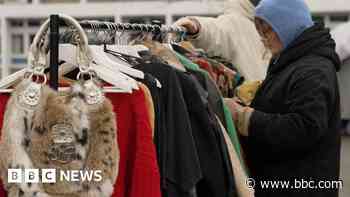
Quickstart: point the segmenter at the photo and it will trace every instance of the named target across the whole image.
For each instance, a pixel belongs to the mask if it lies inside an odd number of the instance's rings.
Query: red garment
[[[3,123],[4,115],[7,102],[10,96],[9,94],[0,94],[0,141],[1,139],[1,134]],[[0,197],[6,197],[7,195],[3,187],[1,180],[0,181]]]
[[[112,197],[161,197],[160,180],[160,176],[157,163],[156,152],[152,137],[152,133],[149,120],[144,93],[143,93],[141,89],[130,94],[107,94],[107,96],[111,101],[114,107],[114,110],[117,116],[118,139],[118,143],[120,151],[120,158],[118,179]]]
[[[120,154],[119,173],[112,197],[161,197],[160,180],[160,173],[157,165],[156,152],[152,137],[152,133],[148,115],[144,92],[141,89],[130,94],[120,93],[113,93],[105,95],[111,100],[114,107],[114,111],[117,117],[117,130],[118,137],[117,137]],[[6,103],[9,97],[8,95],[0,94],[0,129],[2,126],[2,121],[5,110]],[[0,197],[6,197],[3,187],[0,184]]]
[[[7,196],[2,184],[1,180],[0,182],[0,197],[6,197]]]
[[[205,70],[210,74],[211,78],[215,81],[217,81],[218,76],[215,72],[211,64],[206,60],[202,58],[194,58],[192,61],[198,65],[200,66],[200,68]]]

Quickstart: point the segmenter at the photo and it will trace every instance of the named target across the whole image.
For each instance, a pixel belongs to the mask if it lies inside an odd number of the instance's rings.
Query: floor
[[[342,159],[341,166],[341,180],[343,180],[343,187],[341,191],[340,192],[340,197],[350,197],[350,137],[343,137],[342,142],[342,155],[341,161]]]

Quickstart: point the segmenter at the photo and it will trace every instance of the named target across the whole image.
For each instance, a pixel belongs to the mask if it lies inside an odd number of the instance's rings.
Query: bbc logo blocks
[[[55,183],[56,181],[56,169],[41,169],[41,173],[40,174],[39,169],[24,169],[26,170],[18,169],[8,169],[8,183],[40,183],[38,182],[45,183]]]

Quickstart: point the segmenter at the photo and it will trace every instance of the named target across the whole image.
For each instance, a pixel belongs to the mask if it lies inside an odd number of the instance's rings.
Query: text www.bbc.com
[[[306,180],[300,179],[302,180],[286,181],[259,181],[260,187],[262,189],[342,189],[343,185],[343,183],[341,180],[337,181],[318,181]],[[257,184],[254,179],[247,179],[246,184],[249,188],[254,189],[257,185],[255,184]]]

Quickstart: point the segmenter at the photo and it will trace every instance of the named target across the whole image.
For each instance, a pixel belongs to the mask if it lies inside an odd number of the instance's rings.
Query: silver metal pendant
[[[30,82],[30,83],[26,89],[18,95],[18,101],[19,105],[27,109],[32,109],[36,107],[39,104],[41,93],[42,84],[39,84],[34,82]]]
[[[86,101],[86,102],[88,105],[92,105],[101,104],[104,100],[104,94],[101,88],[97,85],[95,83],[93,80],[89,80],[84,83],[84,93]]]
[[[52,161],[55,161],[61,163],[65,163],[63,164],[69,163],[77,159],[76,156],[76,149],[74,143],[74,136],[73,129],[72,125],[68,124],[56,124],[51,128],[52,130],[52,143],[48,152],[48,159]]]

